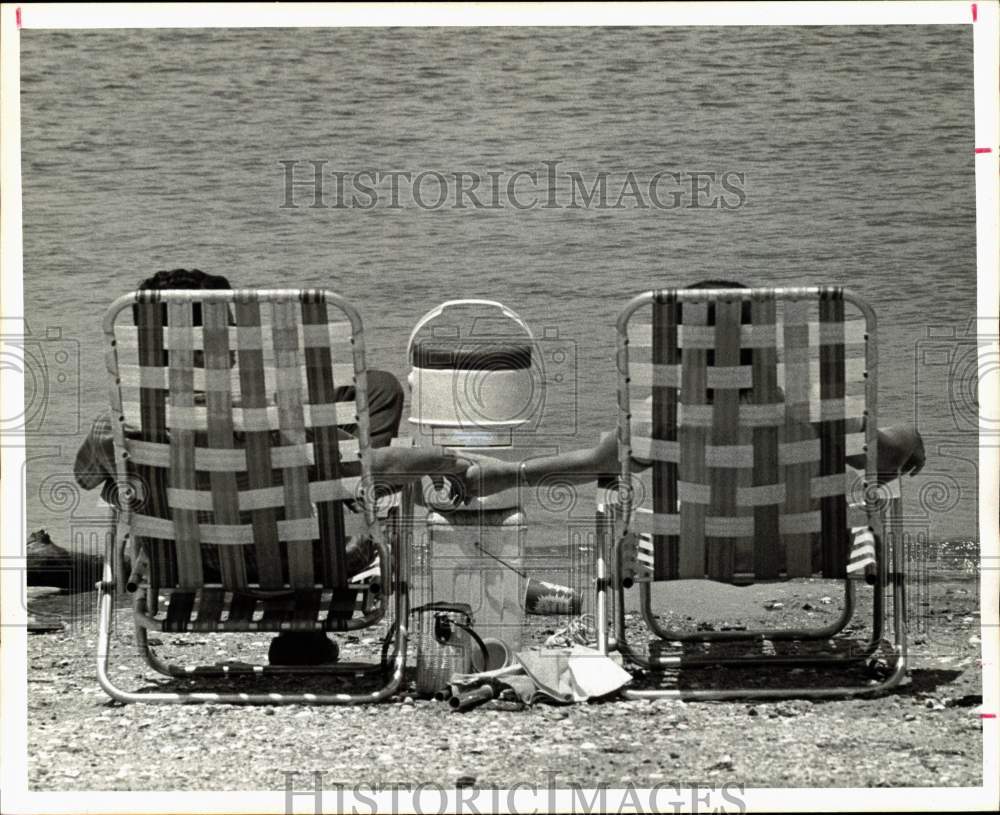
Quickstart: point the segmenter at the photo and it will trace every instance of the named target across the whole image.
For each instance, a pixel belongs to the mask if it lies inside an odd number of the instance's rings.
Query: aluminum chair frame
[[[331,291],[290,289],[246,290],[139,291],[117,298],[105,313],[103,328],[108,346],[107,365],[111,380],[110,391],[119,485],[118,529],[126,531],[119,542],[108,540],[99,592],[99,631],[97,641],[97,672],[100,685],[114,699],[123,702],[144,702],[174,704],[211,703],[244,704],[353,704],[378,702],[389,697],[401,687],[405,671],[407,640],[409,555],[413,501],[412,488],[406,487],[391,520],[394,540],[387,543],[385,531],[376,517],[376,493],[379,486],[372,472],[364,334],[361,316],[351,304]],[[370,692],[319,693],[140,691],[125,690],[116,685],[110,675],[111,632],[116,591],[125,586],[123,553],[133,531],[133,500],[135,496],[128,467],[129,442],[126,438],[121,370],[115,320],[122,311],[142,303],[185,304],[263,305],[318,304],[335,308],[349,321],[354,402],[361,490],[373,500],[362,500],[365,525],[378,553],[381,584],[367,587],[348,582],[347,591],[359,590],[366,599],[360,613],[339,622],[336,630],[355,630],[375,625],[387,612],[387,593],[393,594],[393,613],[396,621],[391,669],[379,663],[339,663],[315,666],[284,666],[227,664],[181,667],[161,658],[150,646],[147,629],[157,627],[150,616],[158,601],[159,588],[145,584],[136,567],[141,560],[136,549],[132,553],[133,574],[128,580],[136,585],[133,607],[138,651],[152,669],[173,678],[295,674],[356,677],[382,673],[385,682]],[[228,628],[234,631],[254,631],[254,626]],[[294,354],[304,353],[304,347],[295,346]],[[333,504],[343,500],[334,496]]]
[[[904,580],[899,532],[901,509],[899,500],[885,502],[877,471],[877,326],[875,312],[859,295],[835,286],[743,289],[677,289],[648,291],[630,300],[617,319],[618,441],[621,484],[631,484],[632,466],[629,347],[629,320],[640,309],[658,302],[688,303],[751,302],[756,298],[773,298],[777,300],[840,299],[855,306],[865,319],[865,452],[864,509],[876,537],[872,634],[865,646],[847,657],[758,657],[693,659],[682,657],[641,658],[625,639],[625,614],[624,593],[630,582],[622,579],[622,543],[633,522],[632,494],[630,488],[619,491],[619,506],[610,508],[610,518],[598,519],[599,539],[607,540],[608,521],[612,527],[610,549],[599,545],[596,567],[598,630],[598,649],[605,653],[616,650],[633,663],[651,669],[725,664],[802,665],[855,663],[872,655],[882,643],[886,616],[885,594],[891,588],[893,600],[893,667],[889,675],[876,685],[819,688],[627,690],[623,694],[630,699],[676,698],[695,700],[716,700],[736,698],[844,697],[885,693],[900,683],[906,674],[906,632]],[[772,639],[823,639],[842,631],[855,612],[854,583],[846,576],[844,611],[832,624],[818,629],[767,630],[731,632],[679,632],[660,626],[652,611],[650,582],[640,581],[640,606],[645,623],[659,639],[687,642],[736,641],[762,637]],[[883,526],[883,511],[888,503],[890,535]],[[609,636],[609,615],[614,614],[614,634]]]

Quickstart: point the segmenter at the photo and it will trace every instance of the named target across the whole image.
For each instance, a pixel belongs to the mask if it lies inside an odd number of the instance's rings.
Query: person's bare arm
[[[922,437],[915,427],[901,424],[880,429],[878,433],[877,468],[880,482],[888,482],[902,474],[917,475],[925,464],[925,452]],[[866,465],[866,455],[862,453],[847,457],[848,465],[863,470]]]
[[[444,447],[434,447],[387,447],[377,448],[372,451],[372,466],[374,475],[390,484],[398,486],[418,480],[424,476],[452,477],[463,481],[472,461]]]
[[[585,483],[619,471],[617,441],[615,433],[605,433],[596,447],[549,456],[530,459],[522,463],[486,459],[474,462],[466,474],[468,490],[467,497],[485,496],[514,487],[523,479],[529,485],[535,485],[549,475],[558,474],[563,480],[573,483]],[[901,474],[917,475],[925,464],[924,442],[916,428],[906,425],[896,425],[879,430],[878,455],[878,471],[880,481],[889,481]],[[847,463],[862,470],[865,466],[865,453],[847,457]],[[652,463],[633,458],[631,463],[635,471],[645,470]]]
[[[562,481],[573,483],[584,483],[595,481],[602,476],[616,474],[619,470],[618,451],[616,433],[604,433],[598,444],[591,448],[529,459],[523,462],[505,462],[492,459],[485,459],[474,462],[466,475],[470,498],[488,495],[515,487],[521,480],[530,486],[536,485],[551,475],[558,475]],[[632,459],[635,470],[642,470],[649,466],[649,462]]]

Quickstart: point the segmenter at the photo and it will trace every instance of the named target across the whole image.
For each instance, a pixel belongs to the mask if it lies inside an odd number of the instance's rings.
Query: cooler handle
[[[533,345],[535,340],[532,332],[524,320],[516,312],[499,302],[486,299],[459,299],[445,302],[425,314],[416,324],[409,337],[406,353],[406,360],[410,359],[413,342],[419,332],[426,324],[440,316],[446,309],[459,306],[476,305],[493,307],[497,308],[508,318],[517,324],[524,330]]]

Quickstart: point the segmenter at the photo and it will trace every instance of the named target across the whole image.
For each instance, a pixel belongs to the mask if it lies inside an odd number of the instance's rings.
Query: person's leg
[[[372,446],[376,448],[387,447],[398,433],[402,415],[404,399],[404,391],[397,379],[391,373],[376,369],[372,369],[367,372],[367,386],[369,409],[369,434]],[[335,395],[336,401],[353,401],[355,397],[355,388],[351,385],[337,388]],[[350,425],[343,428],[352,435],[356,435],[357,429],[356,425]]]

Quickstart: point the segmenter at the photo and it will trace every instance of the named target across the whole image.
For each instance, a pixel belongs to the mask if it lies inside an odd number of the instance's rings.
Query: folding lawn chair
[[[358,312],[341,297],[322,290],[141,291],[116,299],[105,316],[118,482],[119,528],[128,533],[119,550],[109,543],[100,591],[98,654],[99,684],[120,701],[263,703],[356,703],[383,700],[400,686],[405,663],[407,604],[407,546],[390,546],[376,515],[377,493],[386,491],[373,480],[362,322]],[[117,688],[107,674],[115,590],[124,584],[122,549],[130,548],[137,643],[149,666],[174,678],[298,672],[361,675],[389,674],[380,663],[313,666],[259,666],[242,663],[185,668],[167,663],[151,649],[147,630],[178,635],[233,632],[352,631],[376,625],[385,615],[392,595],[395,630],[393,670],[377,691],[334,693],[132,692]],[[378,556],[379,578],[362,582],[348,575],[344,506],[360,507]],[[338,386],[354,385],[355,401],[336,402]],[[410,512],[409,499],[402,501],[401,513]],[[339,429],[355,425],[354,436]]]
[[[899,492],[877,480],[876,323],[872,308],[852,292],[830,287],[768,289],[671,289],[647,292],[630,301],[618,318],[618,429],[620,479],[615,501],[598,514],[598,535],[610,533],[610,562],[597,558],[599,647],[619,650],[631,661],[650,669],[718,664],[786,665],[856,663],[871,658],[883,644],[888,588],[892,589],[894,670],[881,684],[852,687],[788,689],[711,689],[628,691],[631,697],[677,696],[707,699],[738,697],[837,696],[884,691],[899,683],[905,674],[905,612],[900,545],[889,546],[890,528],[899,531]],[[681,631],[664,628],[652,611],[651,583],[668,580],[708,579],[736,584],[813,577],[844,580],[845,596],[841,617],[822,628],[745,631]],[[874,587],[872,637],[846,654],[713,657],[666,656],[656,641],[645,658],[626,641],[624,590],[638,583],[642,617],[659,641],[701,642],[745,640],[827,640],[845,629],[855,613],[855,580],[862,575]],[[632,459],[651,463],[648,479],[632,472]],[[864,454],[864,476],[848,467],[848,458]],[[860,519],[849,516],[851,499],[859,506]],[[614,616],[614,637],[608,638],[608,617]]]

